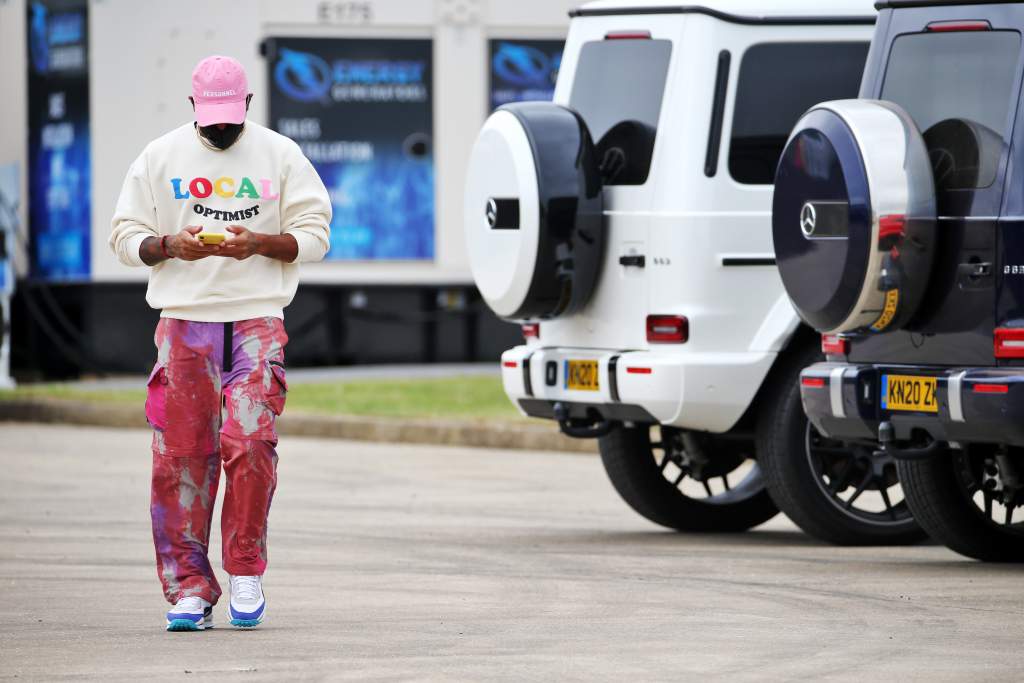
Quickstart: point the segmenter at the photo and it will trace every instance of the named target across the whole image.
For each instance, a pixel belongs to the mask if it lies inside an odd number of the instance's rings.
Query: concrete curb
[[[410,419],[375,417],[317,415],[305,413],[286,413],[279,420],[279,432],[284,436],[303,436],[379,442],[458,446],[486,448],[562,451],[585,453],[596,453],[596,444],[591,440],[570,439],[559,433],[555,425],[546,421],[526,422],[438,419]],[[50,399],[0,401],[0,422],[9,421],[87,425],[117,428],[148,429],[141,407],[132,405],[98,404],[81,401]]]

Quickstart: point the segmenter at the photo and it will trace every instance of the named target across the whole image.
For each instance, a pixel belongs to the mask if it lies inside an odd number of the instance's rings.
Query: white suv
[[[556,420],[569,436],[598,438],[603,462],[615,488],[638,513],[661,525],[688,531],[742,531],[772,518],[780,508],[809,533],[837,543],[897,543],[921,536],[901,497],[893,463],[860,446],[827,441],[811,431],[801,409],[797,380],[800,370],[820,358],[820,339],[801,323],[782,287],[772,251],[771,208],[776,165],[795,121],[817,101],[857,96],[876,14],[869,0],[796,1],[710,0],[703,7],[655,0],[607,0],[587,4],[573,14],[553,103],[527,103],[500,108],[485,123],[471,157],[465,198],[465,227],[473,275],[486,302],[500,317],[521,322],[528,341],[502,355],[504,390],[525,415]],[[826,483],[847,482],[839,492]]]

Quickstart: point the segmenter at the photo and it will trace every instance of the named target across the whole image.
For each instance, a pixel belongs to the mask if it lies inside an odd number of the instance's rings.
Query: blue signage
[[[432,44],[430,40],[277,38],[266,41],[270,75],[270,126],[296,141],[319,173],[331,196],[333,211],[330,260],[425,260],[434,258],[434,184],[432,98]]]
[[[558,40],[490,40],[490,106],[491,110],[508,103],[524,101],[552,100],[565,42]]]
[[[14,288],[13,255],[16,250],[16,243],[18,228],[18,200],[20,192],[19,184],[18,167],[17,163],[0,165],[0,295],[8,295],[12,293]]]
[[[29,55],[28,92],[29,114],[28,176],[30,256],[30,276],[38,279],[68,281],[88,279],[90,275],[91,201],[91,165],[90,150],[87,0],[34,0],[28,3],[28,43]]]

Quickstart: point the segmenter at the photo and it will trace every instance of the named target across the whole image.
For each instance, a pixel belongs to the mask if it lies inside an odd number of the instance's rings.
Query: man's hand
[[[234,225],[226,227],[226,231],[232,234],[220,246],[217,255],[243,260],[255,255],[290,263],[294,261],[298,254],[298,244],[294,236],[287,234],[276,235],[253,232],[241,226]]]
[[[166,249],[172,258],[178,258],[185,261],[195,261],[209,256],[218,254],[220,247],[216,245],[205,245],[194,236],[203,230],[202,226],[186,226],[182,231],[166,239]]]
[[[260,243],[262,235],[251,231],[239,225],[231,225],[226,228],[227,233],[231,233],[220,246],[218,256],[230,257],[239,260],[244,260],[259,253]]]
[[[218,247],[205,245],[195,238],[196,234],[202,231],[202,226],[186,226],[182,231],[175,235],[167,236],[165,245],[168,255],[172,258],[179,258],[186,261],[195,261],[217,253]],[[153,266],[168,259],[161,244],[163,237],[153,237],[145,238],[140,248],[140,257],[146,265]]]

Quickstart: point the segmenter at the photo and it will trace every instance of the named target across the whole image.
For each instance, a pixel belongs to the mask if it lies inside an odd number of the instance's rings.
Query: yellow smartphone
[[[226,235],[222,233],[213,233],[201,232],[197,234],[197,239],[205,245],[217,245],[223,243],[226,238]]]

